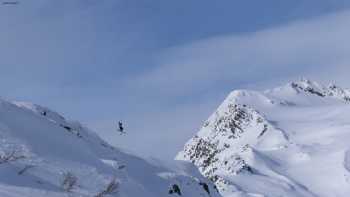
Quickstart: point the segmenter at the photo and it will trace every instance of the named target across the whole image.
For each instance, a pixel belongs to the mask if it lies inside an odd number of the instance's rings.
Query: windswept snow
[[[200,131],[185,145],[184,150],[179,153],[176,158],[193,162],[199,169],[202,174],[212,180],[218,187],[223,196],[265,196],[274,197],[281,196],[290,197],[313,196],[328,197],[332,196],[343,197],[350,196],[350,146],[349,142],[350,136],[350,104],[349,106],[350,91],[334,85],[324,86],[309,80],[304,79],[300,81],[290,83],[284,86],[262,92],[243,90],[233,91],[206,122]]]
[[[179,194],[170,192],[174,187],[178,188],[182,196],[193,197],[220,196],[213,185],[205,178],[201,176],[197,169],[181,162],[177,162],[177,170],[152,164],[138,157],[123,152],[111,146],[101,139],[93,132],[76,122],[69,121],[57,113],[41,106],[22,102],[11,102],[0,99],[0,197],[47,197],[74,196],[91,197],[95,196],[146,197],[178,196]]]

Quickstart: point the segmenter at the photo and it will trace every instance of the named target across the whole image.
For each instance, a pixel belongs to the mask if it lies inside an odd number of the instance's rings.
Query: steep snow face
[[[181,162],[176,162],[176,168],[170,169],[159,164],[154,165],[142,159],[123,152],[111,146],[101,139],[93,132],[76,122],[69,121],[57,113],[41,106],[22,102],[12,102],[0,100],[0,196],[4,197],[79,196],[85,197],[95,196],[99,197],[106,196],[132,197],[139,196],[147,197],[162,196],[184,196],[191,197],[220,196],[215,187],[189,164]]]
[[[196,135],[187,142],[183,150],[177,155],[176,159],[190,161],[196,165],[202,174],[214,182],[223,196],[322,196],[326,197],[331,196],[345,197],[350,195],[350,161],[349,157],[350,122],[348,118],[350,114],[349,95],[349,90],[332,85],[327,87],[308,80],[302,80],[297,82],[293,82],[281,87],[261,92],[242,90],[233,91],[210,117]]]

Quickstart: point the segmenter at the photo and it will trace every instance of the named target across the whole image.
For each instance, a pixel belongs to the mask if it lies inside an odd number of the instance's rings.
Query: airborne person
[[[119,127],[118,131],[122,133],[126,133],[124,132],[124,128],[123,125],[121,121],[118,122],[118,127]]]

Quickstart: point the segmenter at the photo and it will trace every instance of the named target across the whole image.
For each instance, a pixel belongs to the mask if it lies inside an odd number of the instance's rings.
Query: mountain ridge
[[[202,197],[210,196],[215,197],[220,197],[213,185],[198,172],[196,168],[185,162],[175,162],[176,169],[160,165],[155,165],[139,157],[126,153],[104,141],[94,132],[77,122],[68,120],[56,112],[42,106],[24,102],[14,102],[1,99],[0,104],[0,197],[42,197],[46,196],[61,197],[67,196],[78,197],[108,197],[115,196],[126,197],[143,196],[147,197],[162,196],[166,197],[177,196],[191,197],[195,196]]]
[[[350,126],[350,122],[344,118],[348,115],[350,91],[334,85],[324,86],[306,79],[302,79],[274,89],[264,91],[236,90],[232,92],[209,118],[195,136],[187,142],[182,151],[177,154],[176,159],[189,161],[195,164],[202,174],[214,182],[223,196],[336,196],[347,196],[350,192],[347,153],[350,148],[344,141],[350,134],[347,130]],[[326,174],[322,162],[331,165],[330,169],[336,164],[335,173],[328,176],[342,180],[340,186],[326,185],[328,178],[321,175],[316,176],[314,172],[321,171]],[[337,163],[333,163],[322,157],[321,153],[336,158]],[[308,177],[304,179],[303,174],[311,174],[319,179],[310,181]],[[309,165],[315,166],[314,170],[309,169]]]

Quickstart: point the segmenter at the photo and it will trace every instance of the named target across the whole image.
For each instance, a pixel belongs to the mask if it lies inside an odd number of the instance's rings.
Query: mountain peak
[[[300,79],[302,80],[296,82],[292,82],[290,83],[291,87],[298,91],[303,91],[309,93],[314,94],[318,96],[325,97],[327,92],[327,88],[317,83],[318,82],[311,81],[305,78]]]
[[[347,102],[350,101],[350,92],[348,89],[344,89],[334,84],[331,84],[327,86],[324,86],[316,82],[308,80],[308,79],[303,78],[299,81],[295,82],[291,82],[290,85],[293,88],[297,91],[305,92],[311,94],[316,95],[322,97],[331,97],[339,99],[341,99]]]
[[[344,103],[350,101],[350,91],[334,85],[325,86],[304,78],[299,81],[289,83],[284,86],[263,92],[246,90],[236,90],[232,92],[209,118],[195,136],[187,142],[182,151],[177,155],[176,159],[190,161],[196,165],[202,174],[214,182],[224,196],[284,196],[288,197],[335,196],[334,190],[338,196],[345,197],[350,193],[350,173],[348,166],[350,166],[350,147],[345,139],[350,138],[348,130],[350,126],[349,116],[350,106]],[[339,180],[340,184],[335,187],[327,183],[330,177]]]

